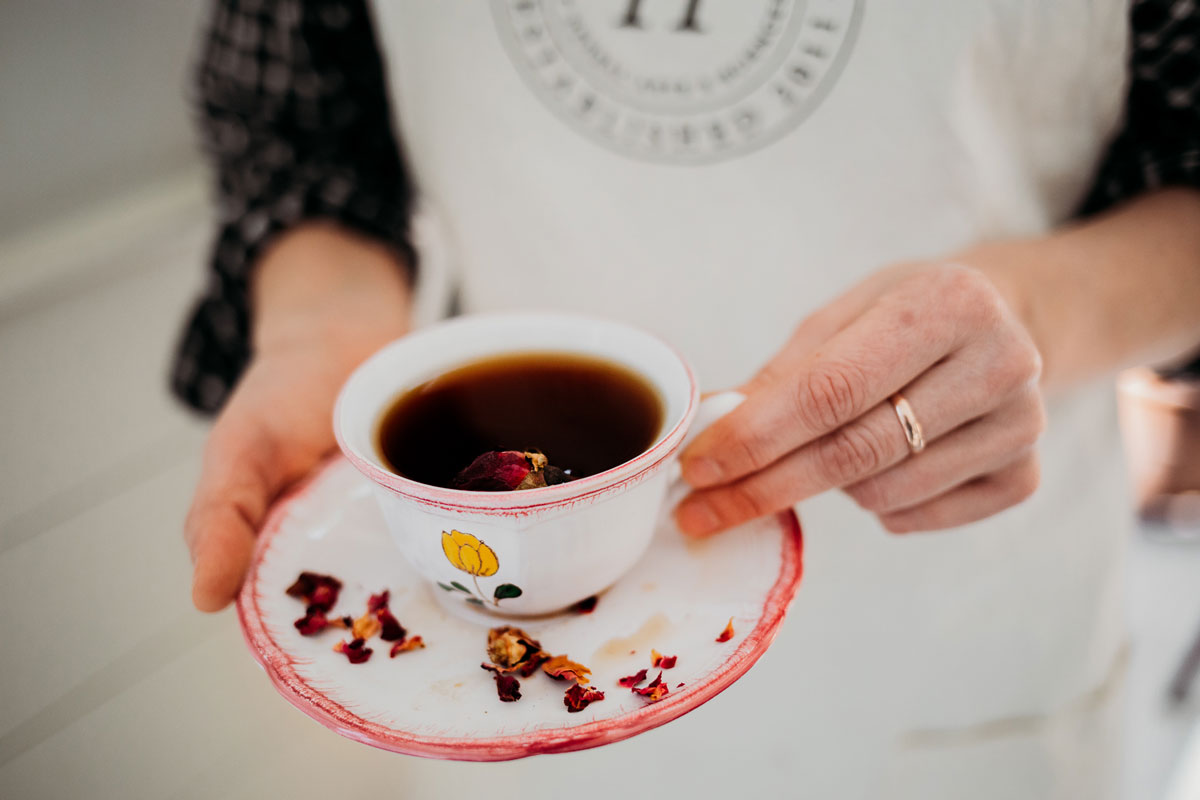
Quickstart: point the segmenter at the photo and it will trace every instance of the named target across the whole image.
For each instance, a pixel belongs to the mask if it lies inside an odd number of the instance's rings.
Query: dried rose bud
[[[408,638],[404,638],[394,643],[388,655],[392,658],[396,657],[399,653],[426,648],[421,635]]]
[[[306,571],[301,573],[297,579],[285,592],[290,596],[303,599],[308,606],[315,606],[324,612],[328,613],[336,602],[342,583],[334,577]]]
[[[545,455],[536,450],[524,451],[489,451],[477,457],[451,481],[451,488],[472,491],[509,491],[539,488],[568,481],[573,478],[565,471],[549,465]]]
[[[735,634],[732,622],[732,616],[726,626],[719,636],[715,640],[716,642],[721,643],[729,641]]]
[[[633,692],[643,697],[649,703],[657,702],[669,693],[669,686],[662,682],[662,672],[649,684],[645,687],[632,689]]]
[[[519,669],[542,654],[540,643],[522,630],[511,626],[503,626],[489,630],[487,644],[487,653],[491,662],[501,669],[508,671]]]
[[[618,684],[623,687],[632,688],[636,686],[646,679],[648,671],[647,669],[643,668],[633,675],[621,678],[618,680]]]
[[[677,661],[677,656],[665,656],[652,648],[651,655],[652,667],[655,668],[669,669],[674,667]]]
[[[551,677],[560,680],[573,680],[580,684],[587,684],[590,679],[590,669],[583,665],[572,661],[565,655],[550,657],[542,665],[543,671]]]
[[[356,638],[349,642],[339,641],[333,648],[334,652],[344,653],[351,664],[358,664],[366,662],[374,651],[370,648],[365,647],[365,640],[360,638]]]
[[[570,713],[582,711],[592,702],[604,700],[605,696],[603,692],[595,689],[576,684],[567,690],[564,696],[564,704]]]

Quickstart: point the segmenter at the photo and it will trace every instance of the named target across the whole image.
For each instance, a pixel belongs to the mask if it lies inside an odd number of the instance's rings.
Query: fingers
[[[235,597],[252,555],[256,535],[271,501],[279,491],[285,478],[281,470],[273,469],[272,447],[262,428],[253,424],[248,417],[239,417],[232,406],[213,429],[205,454],[201,477],[185,525],[185,537],[194,561],[193,602],[202,611],[219,611]]]
[[[856,485],[873,475],[925,463],[939,448],[939,438],[1018,396],[1033,398],[1034,408],[1022,404],[1023,411],[1038,418],[1036,424],[1022,417],[1022,434],[1035,437],[1040,431],[1040,405],[1025,376],[1014,369],[1004,376],[998,370],[990,380],[980,380],[973,355],[962,351],[932,368],[903,390],[921,425],[929,447],[917,458],[909,459],[909,447],[891,402],[886,400],[853,421],[797,449],[758,472],[728,484],[698,490],[683,501],[676,512],[677,523],[684,532],[694,535],[707,535],[787,507],[827,489]],[[868,485],[860,491],[900,492],[910,490],[909,484],[894,486],[895,477],[880,486]],[[940,454],[934,457],[936,467],[948,459]],[[959,484],[971,475],[963,475],[949,485]],[[1004,463],[1016,455],[1010,450]]]
[[[1028,389],[993,413],[965,425],[937,440],[917,457],[909,459],[846,488],[846,492],[863,508],[881,516],[922,504],[968,481],[995,472],[1030,452],[1045,427],[1045,413],[1036,390]]]
[[[983,519],[1021,502],[1033,494],[1040,482],[1040,467],[1035,455],[1029,454],[999,471],[966,483],[923,504],[881,516],[881,523],[892,533],[904,533],[952,528]]]
[[[927,287],[923,281],[917,285],[905,284],[880,300],[814,351],[804,353],[797,365],[770,369],[768,373],[780,376],[751,394],[743,405],[701,434],[682,456],[683,476],[693,487],[702,488],[729,482],[766,467],[792,450],[852,421],[891,395],[955,349],[965,334],[955,314],[927,313]],[[792,351],[783,360],[797,357]]]

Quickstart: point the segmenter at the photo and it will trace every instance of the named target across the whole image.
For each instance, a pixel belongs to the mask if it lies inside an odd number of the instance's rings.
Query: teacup
[[[362,364],[342,388],[333,417],[338,445],[353,465],[372,482],[389,531],[403,556],[450,601],[506,615],[534,615],[558,611],[604,590],[632,568],[649,546],[673,483],[673,499],[682,494],[676,457],[690,435],[740,402],[742,396],[730,392],[700,401],[697,384],[689,366],[676,351],[656,337],[626,324],[587,317],[552,313],[503,313],[462,317],[426,328],[387,345]],[[652,444],[637,457],[604,472],[554,486],[510,492],[472,492],[423,484],[392,472],[381,454],[378,433],[382,416],[401,394],[462,365],[506,354],[553,351],[601,358],[621,365],[643,377],[657,392],[663,404],[663,423]]]

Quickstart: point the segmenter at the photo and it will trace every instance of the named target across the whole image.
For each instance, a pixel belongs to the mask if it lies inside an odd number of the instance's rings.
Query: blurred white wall
[[[199,157],[184,96],[206,3],[183,0],[0,0],[0,240],[15,236],[194,166]]]

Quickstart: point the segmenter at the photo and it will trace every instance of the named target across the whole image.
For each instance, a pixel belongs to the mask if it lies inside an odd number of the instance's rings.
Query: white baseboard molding
[[[0,241],[0,320],[17,314],[129,269],[132,255],[149,242],[158,242],[208,224],[211,219],[207,198],[208,172],[197,167],[184,170],[76,213],[56,219],[37,229]]]

